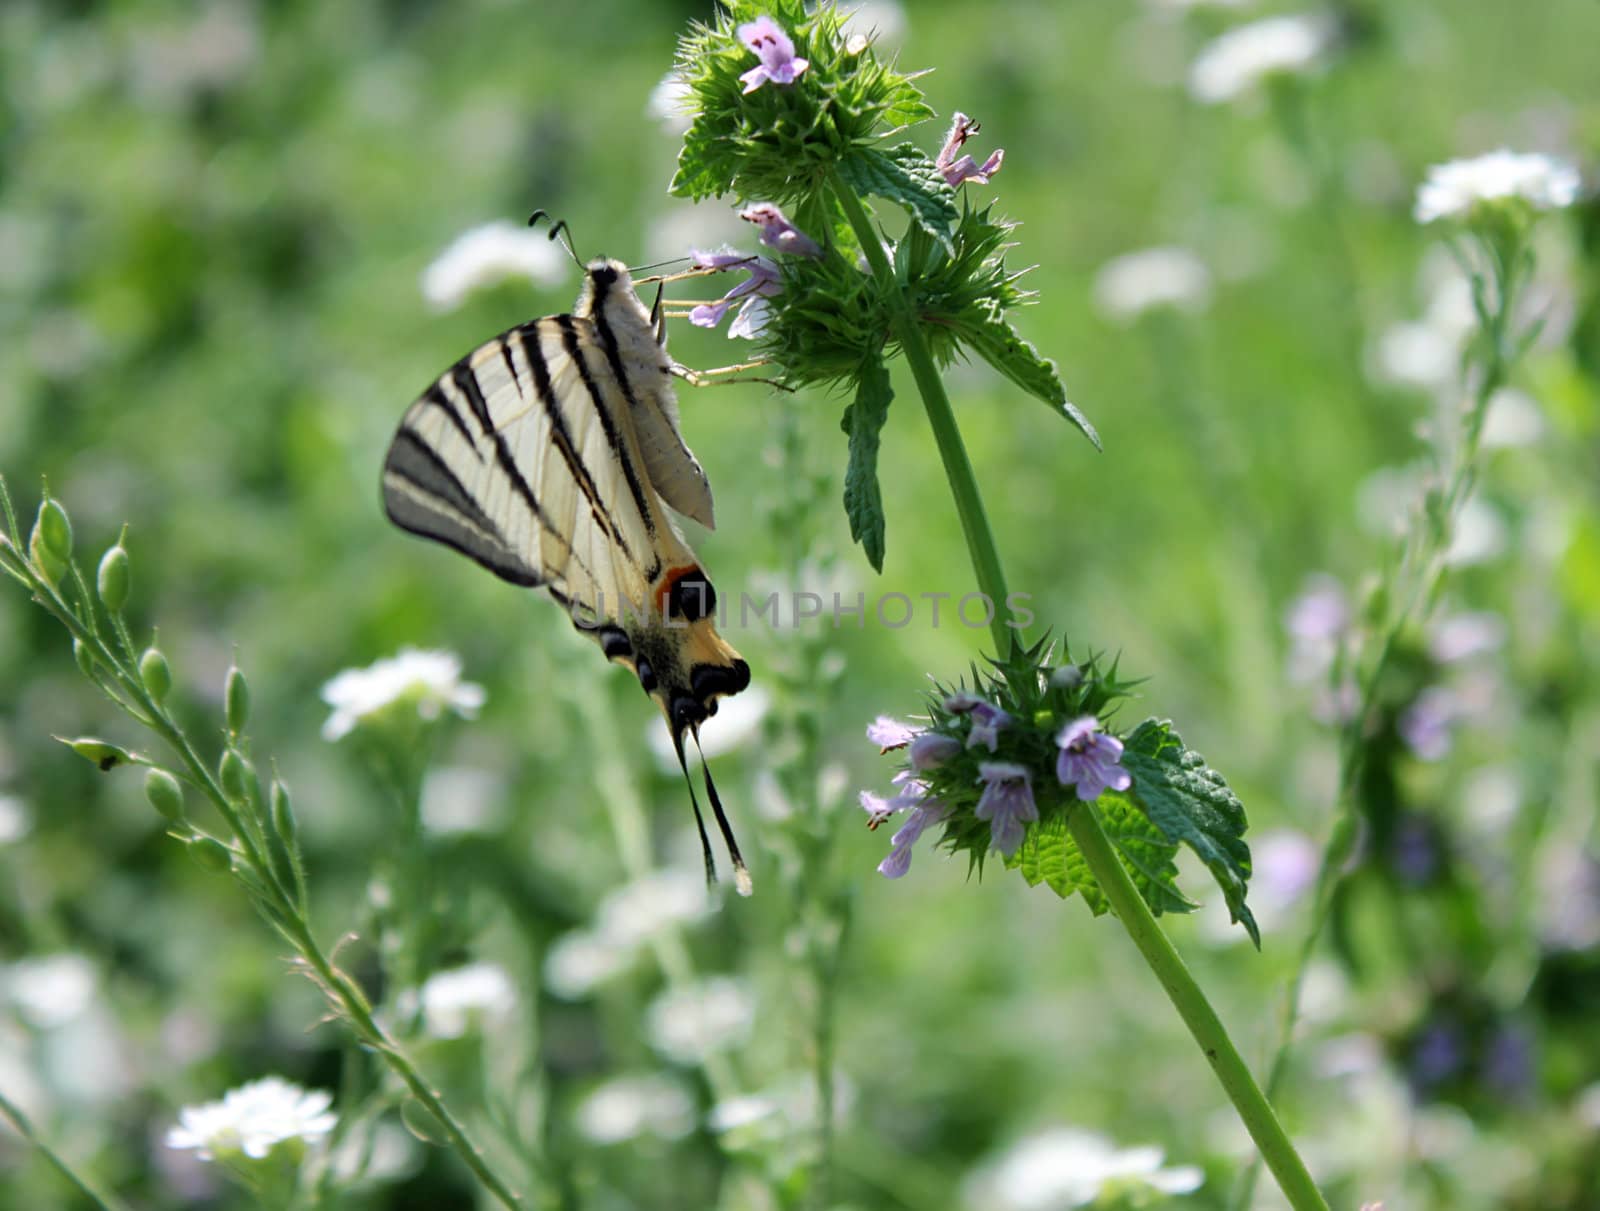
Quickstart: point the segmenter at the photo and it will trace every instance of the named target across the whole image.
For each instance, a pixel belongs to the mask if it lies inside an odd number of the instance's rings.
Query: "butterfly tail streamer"
[[[715,885],[717,881],[713,856],[701,809],[694,791],[692,777],[688,771],[681,730],[670,728],[675,749],[691,800],[702,847],[707,882],[708,886]],[[736,869],[743,871],[742,865],[736,857]],[[718,804],[717,811],[720,820],[722,811]],[[743,878],[748,883],[748,874]]]
[[[711,776],[698,736],[698,727],[692,729],[697,750],[700,754],[703,778],[706,791],[734,867],[736,888],[739,894],[747,897],[753,894],[753,881],[745,864]]]

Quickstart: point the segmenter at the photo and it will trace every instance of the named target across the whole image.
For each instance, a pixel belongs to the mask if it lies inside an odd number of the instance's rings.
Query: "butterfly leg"
[[[754,376],[733,378],[723,377],[771,364],[765,361],[758,360],[700,371],[675,363],[671,366],[671,372],[693,386],[700,387],[730,385],[744,383],[764,383],[792,393],[794,389],[776,378]]]

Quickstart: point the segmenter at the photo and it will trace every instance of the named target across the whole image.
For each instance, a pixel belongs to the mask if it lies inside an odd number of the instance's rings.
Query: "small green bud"
[[[56,500],[47,496],[41,503],[35,525],[34,535],[48,552],[64,565],[71,558],[73,542],[71,525],[65,510]]]
[[[243,731],[248,720],[249,710],[249,692],[247,683],[244,675],[237,665],[231,665],[228,671],[225,684],[225,708],[226,720],[229,731],[236,736]]]
[[[189,854],[202,868],[215,873],[228,873],[232,866],[232,854],[228,847],[213,837],[200,837],[189,843]]]
[[[54,553],[45,539],[42,527],[36,525],[30,537],[29,551],[31,561],[36,572],[52,585],[58,585],[67,572],[68,564]]]
[[[158,813],[171,822],[178,823],[184,821],[184,810],[182,790],[176,778],[164,770],[153,769],[148,772],[145,783],[145,792],[148,800]]]
[[[74,638],[73,645],[73,650],[75,662],[84,676],[92,679],[95,674],[95,659],[91,648],[80,640]]]
[[[55,736],[58,741],[67,745],[80,756],[93,763],[103,772],[130,761],[130,754],[118,746],[96,738],[84,737],[73,739]]]
[[[140,676],[146,690],[157,704],[163,703],[172,688],[172,675],[166,658],[156,647],[146,649],[140,660],[139,668]]]
[[[294,846],[297,838],[297,822],[287,787],[280,780],[274,779],[270,791],[271,803],[270,807],[273,827],[286,846]]]
[[[249,765],[237,750],[229,748],[222,756],[219,768],[219,776],[223,789],[230,799],[240,801],[247,799],[246,789],[248,784]]]
[[[102,604],[113,614],[121,613],[127,603],[130,587],[130,563],[127,551],[119,544],[108,549],[100,561],[97,574],[97,590]]]

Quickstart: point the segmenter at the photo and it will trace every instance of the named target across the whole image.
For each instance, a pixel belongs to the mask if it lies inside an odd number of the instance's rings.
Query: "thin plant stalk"
[[[130,1211],[129,1206],[115,1196],[100,1189],[86,1177],[79,1173],[39,1135],[24,1112],[2,1093],[0,1093],[0,1114],[23,1139],[27,1141],[54,1170],[81,1195],[101,1211]]]
[[[1266,1078],[1267,1097],[1276,1097],[1287,1075],[1307,971],[1330,917],[1334,896],[1346,872],[1359,835],[1358,790],[1366,756],[1365,738],[1374,712],[1377,693],[1399,641],[1409,628],[1425,621],[1443,589],[1447,570],[1446,558],[1460,515],[1477,480],[1482,428],[1493,396],[1506,383],[1518,353],[1509,330],[1525,266],[1521,242],[1485,242],[1491,275],[1488,282],[1472,271],[1463,254],[1457,255],[1479,291],[1481,366],[1462,420],[1462,429],[1447,460],[1440,457],[1441,485],[1433,507],[1420,509],[1405,537],[1394,578],[1401,591],[1372,643],[1375,652],[1365,670],[1357,670],[1357,707],[1340,735],[1340,774],[1335,801],[1339,811],[1324,848],[1313,890],[1309,920],[1284,997],[1276,1042]],[[1260,1167],[1253,1163],[1242,1177],[1231,1206],[1236,1211],[1249,1208]],[[1483,293],[1492,284],[1492,300]]]
[[[1079,808],[1070,814],[1068,827],[1114,911],[1198,1043],[1295,1211],[1327,1211],[1327,1206],[1288,1136],[1211,1005],[1152,916],[1110,844],[1092,809]],[[975,475],[937,369],[920,334],[911,304],[902,291],[895,318],[895,335],[904,350],[925,405],[961,521],[980,589],[997,605],[991,628],[999,653],[1008,654],[1016,632],[1005,606],[1006,588],[997,546],[987,519]],[[848,187],[836,181],[833,188],[874,273],[890,281],[893,275],[863,205]]]

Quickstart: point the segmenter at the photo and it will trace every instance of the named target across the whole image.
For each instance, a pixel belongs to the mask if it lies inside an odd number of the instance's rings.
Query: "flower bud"
[[[29,552],[34,571],[52,585],[58,585],[66,573],[68,564],[54,553],[45,539],[43,528],[37,524],[30,537]]]
[[[219,768],[219,776],[224,791],[231,800],[242,801],[246,799],[249,773],[248,763],[236,749],[229,748],[222,756]]]
[[[215,873],[226,873],[232,868],[232,854],[228,847],[213,837],[201,837],[189,843],[189,854],[202,868]]]
[[[97,571],[97,589],[100,600],[107,610],[118,615],[124,608],[129,597],[130,583],[130,563],[127,551],[119,543],[107,550],[101,560]]]
[[[294,847],[297,837],[297,822],[287,788],[279,779],[274,779],[271,786],[270,795],[271,800],[270,807],[273,827],[286,846]]]
[[[77,754],[95,764],[103,773],[119,765],[127,763],[131,758],[127,751],[111,743],[93,737],[84,737],[73,739],[57,736],[55,739],[67,745]]]
[[[227,726],[231,734],[236,736],[244,730],[249,715],[249,694],[247,682],[241,670],[235,665],[231,665],[226,675],[225,688],[225,713]]]
[[[71,525],[64,508],[52,498],[46,497],[41,503],[35,525],[32,545],[39,545],[57,560],[64,564],[71,558],[73,540]]]
[[[183,795],[177,779],[163,769],[152,769],[146,774],[145,791],[148,800],[161,816],[174,823],[182,822],[184,818]]]
[[[146,690],[157,704],[163,703],[172,688],[172,677],[169,665],[163,653],[155,647],[147,649],[141,657],[139,667],[141,680]]]

